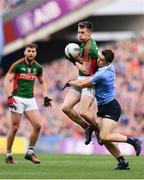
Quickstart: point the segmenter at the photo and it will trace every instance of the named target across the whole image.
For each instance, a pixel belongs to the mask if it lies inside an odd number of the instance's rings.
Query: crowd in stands
[[[132,39],[111,44],[105,45],[99,49],[108,48],[112,49],[115,53],[115,57],[114,64],[116,68],[117,75],[116,86],[116,96],[121,105],[122,109],[122,114],[120,119],[118,128],[115,130],[130,136],[144,136],[144,72],[144,50],[143,46],[144,42],[144,37],[140,36]],[[51,64],[44,64],[44,75],[46,79],[48,90],[49,97],[53,99],[52,108],[45,109],[43,105],[43,99],[41,95],[41,90],[37,82],[35,88],[35,94],[44,123],[44,126],[42,130],[42,135],[53,135],[58,134],[62,136],[77,137],[83,136],[83,130],[79,126],[74,123],[61,111],[61,107],[64,99],[68,91],[68,88],[62,92],[61,89],[66,82],[77,77],[77,68],[66,59],[63,59],[52,62]],[[6,96],[3,87],[3,77],[0,81],[0,135],[6,135],[8,130],[9,122],[9,115],[7,106],[6,101]],[[28,136],[31,128],[31,126],[26,117],[22,117],[21,123],[18,134]],[[96,106],[93,104],[92,111],[96,111]]]
[[[3,12],[4,14],[11,11],[13,9],[26,2],[26,0],[1,0],[3,3]]]

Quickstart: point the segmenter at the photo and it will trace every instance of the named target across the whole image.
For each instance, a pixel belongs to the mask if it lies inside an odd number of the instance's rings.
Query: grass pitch
[[[3,155],[1,156],[0,165],[0,179],[144,179],[144,161],[142,157],[128,156],[126,158],[130,163],[131,170],[123,170],[119,171],[113,170],[116,165],[117,162],[112,156],[108,155],[107,156],[101,155],[67,155],[47,154],[37,154],[40,160],[41,160],[41,164],[34,164],[29,161],[25,160],[23,155],[15,155],[14,157],[16,158],[17,162],[15,165],[5,164],[5,156]]]

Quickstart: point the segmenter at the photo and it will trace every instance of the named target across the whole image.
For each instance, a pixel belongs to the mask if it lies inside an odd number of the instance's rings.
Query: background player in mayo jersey
[[[89,77],[95,73],[97,67],[98,49],[97,45],[93,38],[91,37],[93,28],[93,26],[91,22],[83,21],[78,24],[78,38],[81,43],[81,55],[79,58],[78,56],[78,61],[76,60],[75,59],[71,57],[70,61],[78,68],[79,74],[78,79],[85,79]],[[83,88],[85,89],[77,88],[71,88],[66,97],[65,98],[62,108],[63,112],[71,119],[78,124],[84,129],[85,129],[89,128],[89,124],[91,124],[95,127],[95,121],[85,122],[89,120],[87,117],[87,113],[90,113],[90,108],[94,101],[95,97],[94,98],[95,93],[94,88]],[[74,107],[80,100],[80,109],[78,113],[74,108]],[[85,144],[87,144],[90,142],[89,137],[86,133],[86,140]],[[83,65],[78,62],[79,61],[83,62]]]
[[[39,113],[37,104],[33,94],[34,86],[34,82],[37,77],[39,81],[41,86],[42,91],[41,91],[44,98],[44,106],[51,106],[51,100],[53,99],[48,98],[47,89],[45,81],[43,75],[43,71],[41,66],[35,61],[37,45],[35,44],[29,44],[25,46],[24,57],[14,63],[10,68],[5,78],[4,85],[6,93],[8,97],[8,98],[7,102],[10,109],[11,120],[11,124],[7,137],[7,144],[6,163],[11,164],[15,164],[16,162],[12,155],[12,147],[14,139],[20,123],[20,119],[23,113],[25,113],[25,114],[31,123],[33,127],[33,130],[31,134],[30,139],[28,150],[25,156],[25,159],[32,161],[34,163],[40,163],[40,162],[37,158],[34,153],[34,147],[36,143],[39,136],[42,125],[42,118]]]
[[[138,157],[141,151],[141,143],[139,139],[133,138],[129,138],[126,136],[113,131],[116,127],[121,113],[121,109],[119,104],[117,100],[115,98],[115,73],[114,66],[111,64],[114,58],[114,53],[110,50],[105,50],[103,51],[102,51],[98,59],[97,64],[99,68],[97,72],[90,78],[83,80],[70,81],[68,84],[73,87],[78,88],[82,88],[94,86],[95,88],[95,96],[97,100],[98,107],[97,118],[96,120],[98,121],[100,132],[100,137],[101,139],[104,143],[109,151],[116,157],[118,161],[118,165],[116,169],[129,169],[129,165],[121,155],[119,150],[117,146],[111,142],[123,142],[131,144],[134,148],[136,152],[136,154]],[[89,119],[95,119],[95,115],[94,114],[91,116],[89,116]]]

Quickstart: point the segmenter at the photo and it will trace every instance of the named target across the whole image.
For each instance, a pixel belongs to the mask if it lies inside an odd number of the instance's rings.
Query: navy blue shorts
[[[108,103],[103,105],[99,105],[98,108],[97,117],[100,117],[107,118],[111,119],[115,121],[118,121],[121,114],[121,109],[120,105],[116,99],[112,100],[112,101]]]

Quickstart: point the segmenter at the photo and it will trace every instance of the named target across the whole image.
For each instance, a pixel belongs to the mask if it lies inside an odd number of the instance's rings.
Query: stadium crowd
[[[3,12],[4,14],[9,12],[20,5],[26,2],[26,0],[1,0],[1,3],[3,3]]]
[[[121,105],[122,109],[122,114],[119,123],[119,127],[115,130],[130,136],[143,136],[144,134],[144,95],[144,51],[143,47],[144,41],[144,36],[139,36],[139,37],[128,40],[106,45],[99,49],[108,48],[112,49],[115,53],[115,59],[114,63],[116,68],[117,75],[116,88],[116,96]],[[64,136],[75,137],[73,136],[80,137],[83,135],[83,130],[66,117],[66,116],[61,110],[61,106],[63,102],[65,96],[67,92],[67,89],[62,92],[61,89],[68,80],[75,79],[77,75],[77,69],[68,61],[64,59],[61,59],[48,64],[43,65],[44,69],[44,75],[46,78],[48,90],[49,97],[53,99],[52,108],[45,109],[43,105],[43,100],[40,94],[41,89],[39,87],[36,81],[35,94],[39,107],[40,111],[44,120],[44,126],[42,130],[42,135],[53,135],[58,134]],[[6,135],[8,130],[9,122],[9,115],[6,100],[6,96],[4,90],[3,83],[4,77],[2,77],[0,81],[0,121],[1,119],[0,127],[0,135]],[[23,117],[18,133],[20,135],[29,136],[31,126],[26,117]],[[92,111],[95,111],[96,106],[93,105]]]

